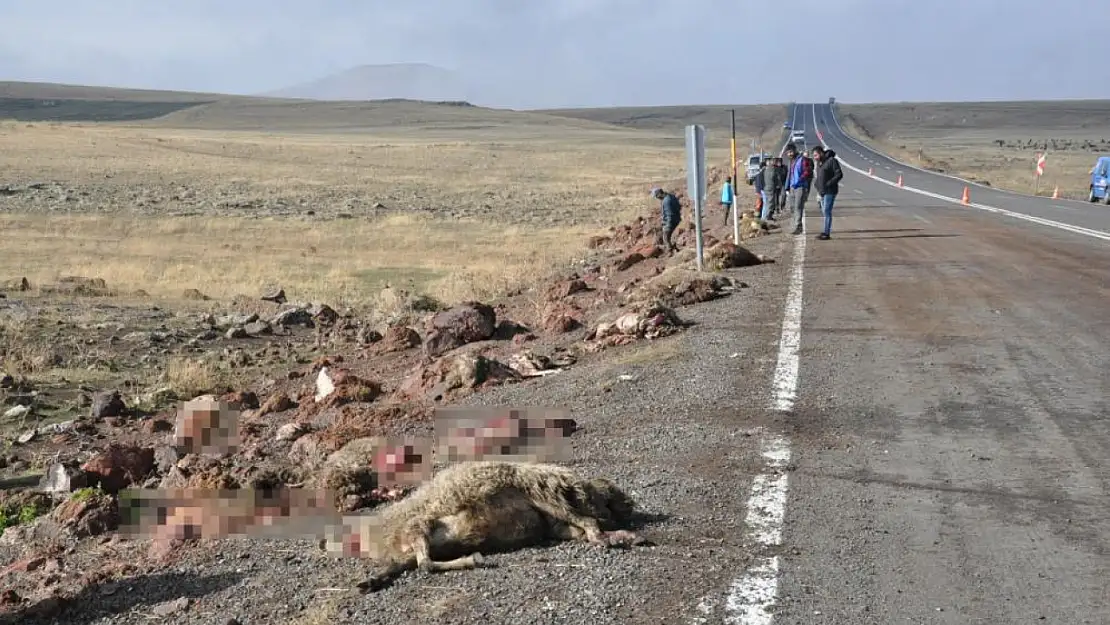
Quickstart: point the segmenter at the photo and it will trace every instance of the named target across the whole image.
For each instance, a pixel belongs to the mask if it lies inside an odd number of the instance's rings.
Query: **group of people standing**
[[[753,182],[758,198],[757,204],[762,221],[777,220],[784,206],[789,206],[793,217],[793,235],[803,234],[804,209],[811,189],[816,191],[819,205],[824,219],[822,232],[817,236],[818,241],[831,239],[832,211],[843,173],[835,152],[819,145],[813,148],[810,156],[799,152],[795,144],[789,143],[784,150],[787,163],[780,156],[764,160]],[[674,194],[655,187],[651,195],[661,201],[662,217],[661,241],[669,254],[678,250],[671,238],[680,221],[680,202]],[[732,179],[728,177],[723,185],[720,204],[725,208],[725,220],[726,226],[733,202],[737,201]]]
[[[822,232],[818,236],[819,241],[831,239],[832,211],[843,173],[834,151],[817,145],[811,152],[812,157],[798,151],[797,146],[792,143],[787,145],[784,151],[786,163],[781,156],[763,160],[759,171],[754,178],[753,185],[757,194],[757,208],[760,212],[760,218],[765,221],[777,221],[783,208],[788,206],[794,218],[792,234],[798,235],[803,233],[804,209],[811,189],[816,190],[824,221]],[[736,200],[731,177],[728,177],[722,190],[721,203],[726,212],[726,224],[732,202]]]

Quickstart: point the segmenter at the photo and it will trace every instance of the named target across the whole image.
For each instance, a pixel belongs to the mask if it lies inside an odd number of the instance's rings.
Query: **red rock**
[[[79,537],[86,537],[98,535],[118,529],[120,522],[120,516],[117,502],[115,498],[107,495],[95,495],[85,498],[67,500],[61,504],[51,513],[51,517],[62,526],[69,528]]]
[[[382,353],[388,353],[404,351],[421,345],[421,338],[417,331],[407,326],[393,326],[387,329],[383,337],[377,344],[378,351]]]
[[[260,405],[258,396],[253,391],[239,391],[225,394],[220,399],[226,403],[234,410],[259,409]]]
[[[118,444],[113,442],[109,444],[108,448],[84,464],[81,468],[88,473],[91,479],[107,492],[115,493],[132,484],[139,484],[150,474],[154,467],[154,448]]]
[[[269,414],[284,412],[296,408],[297,404],[284,393],[276,393],[272,395],[262,404],[257,413],[259,417]]]
[[[638,254],[645,259],[657,258],[663,255],[664,251],[661,247],[653,243],[650,243],[636,247],[633,251],[634,254]]]
[[[617,271],[624,271],[639,263],[644,261],[645,257],[641,254],[637,252],[632,252],[619,259],[614,263],[614,266]]]
[[[424,343],[424,351],[428,356],[438,357],[451,350],[466,344],[490,339],[494,335],[497,325],[496,311],[488,305],[474,301],[468,301],[436,314],[429,321]]]
[[[548,301],[555,301],[563,299],[577,293],[585,291],[589,288],[583,280],[579,279],[572,279],[558,282],[550,286],[545,293],[545,299]]]

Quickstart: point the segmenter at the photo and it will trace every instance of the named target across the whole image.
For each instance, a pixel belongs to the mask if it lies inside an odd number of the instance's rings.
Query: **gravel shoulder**
[[[677,309],[681,317],[696,324],[676,335],[612,347],[556,375],[489,389],[466,397],[461,403],[566,409],[582,429],[570,439],[572,466],[585,473],[608,476],[630,491],[652,519],[643,530],[654,546],[607,551],[573,543],[488,557],[497,567],[457,573],[407,575],[389,589],[361,596],[352,587],[369,573],[365,562],[329,559],[315,549],[316,538],[267,540],[236,538],[195,544],[166,566],[150,565],[144,557],[148,541],[108,537],[69,543],[85,561],[120,563],[115,574],[101,569],[72,608],[51,617],[17,616],[20,623],[138,624],[158,618],[177,623],[423,623],[474,623],[687,622],[699,596],[721,592],[749,556],[743,536],[744,503],[758,460],[756,427],[782,425],[766,413],[771,374],[775,364],[791,242],[778,233],[749,242],[752,250],[779,261],[724,273],[748,285],[726,298]]]

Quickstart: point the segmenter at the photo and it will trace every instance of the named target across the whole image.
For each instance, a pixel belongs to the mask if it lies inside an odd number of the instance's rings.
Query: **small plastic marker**
[[[897,181],[897,186],[902,187],[903,185],[903,180],[902,175],[899,175]]]
[[[961,199],[961,203],[965,205],[970,205],[969,191],[969,187],[965,185]]]
[[[1051,199],[1059,199],[1059,190],[1058,186],[1056,186],[1051,197],[1053,198]]]

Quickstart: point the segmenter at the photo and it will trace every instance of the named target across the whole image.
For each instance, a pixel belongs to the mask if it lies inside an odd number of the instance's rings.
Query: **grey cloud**
[[[254,94],[318,78],[356,65],[422,61],[462,72],[489,104],[520,107],[708,103],[749,103],[823,99],[832,94],[844,101],[1107,97],[1101,67],[1089,61],[1108,57],[1110,43],[1102,34],[1101,4],[1089,0],[1049,3],[1038,0],[938,0],[928,3],[899,0],[789,0],[785,2],[737,2],[733,0],[469,0],[332,0],[142,1],[43,0],[37,3],[0,0],[0,14],[5,15],[5,37],[0,40],[0,79],[102,84]]]

